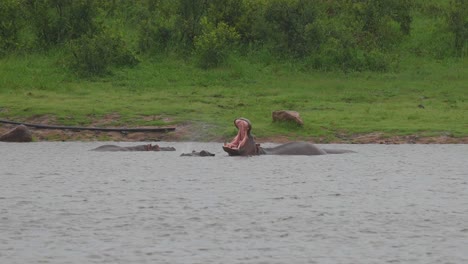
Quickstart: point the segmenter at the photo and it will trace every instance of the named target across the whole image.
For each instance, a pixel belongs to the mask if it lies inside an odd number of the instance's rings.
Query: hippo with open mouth
[[[254,141],[254,139],[251,133],[252,126],[249,120],[245,118],[238,118],[234,120],[234,124],[238,129],[238,133],[234,139],[229,143],[225,143],[222,149],[231,156],[269,155],[314,155],[337,154],[354,152],[355,151],[337,149],[337,150],[322,149],[309,142],[292,142],[284,144],[271,148],[264,148]]]

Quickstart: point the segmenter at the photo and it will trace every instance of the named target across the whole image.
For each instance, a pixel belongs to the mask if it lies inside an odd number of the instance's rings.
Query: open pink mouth
[[[229,143],[225,143],[224,146],[225,149],[228,148],[232,150],[238,150],[245,145],[248,139],[248,133],[250,129],[250,124],[248,120],[241,118],[235,120],[235,124],[238,129],[238,133],[234,139]]]

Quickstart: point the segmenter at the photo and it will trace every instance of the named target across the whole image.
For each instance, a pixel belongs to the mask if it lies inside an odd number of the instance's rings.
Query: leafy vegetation
[[[24,119],[39,115],[53,115],[63,124],[88,124],[92,119],[111,113],[120,113],[120,122],[130,125],[161,125],[168,117],[171,123],[196,122],[213,124],[210,134],[227,135],[234,133],[230,120],[240,115],[253,120],[258,137],[285,134],[295,138],[313,135],[331,138],[346,134],[380,131],[400,134],[423,133],[468,136],[467,102],[468,0],[423,1],[395,0],[337,0],[143,0],[139,1],[45,0],[2,0],[0,6],[0,118]],[[292,109],[300,112],[306,124],[302,129],[271,123],[270,112],[279,109]]]
[[[92,75],[102,75],[108,73],[111,66],[134,66],[138,61],[132,52],[128,48],[120,36],[114,36],[104,30],[100,35],[87,35],[83,36],[78,39],[70,41],[69,46],[72,56],[68,58],[68,66],[78,74],[81,76]]]
[[[267,53],[275,59],[286,60],[299,60],[309,68],[315,69],[355,71],[389,71],[398,63],[399,50],[406,39],[411,38],[412,24],[415,18],[430,19],[437,22],[435,34],[441,34],[441,41],[436,44],[438,50],[448,50],[443,56],[465,57],[467,52],[468,26],[468,0],[433,1],[381,0],[370,1],[364,0],[353,1],[347,0],[332,1],[320,0],[182,0],[102,1],[80,0],[5,0],[0,3],[0,26],[1,30],[0,49],[4,55],[12,51],[24,51],[25,47],[42,50],[70,47],[68,52],[76,55],[68,57],[74,71],[102,74],[96,67],[73,67],[84,63],[76,54],[81,53],[83,57],[92,57],[99,48],[102,52],[108,47],[99,42],[103,33],[112,42],[109,46],[119,57],[138,52],[143,56],[175,54],[179,57],[194,58],[202,68],[221,66],[229,53],[238,54]],[[120,61],[108,63],[116,66],[122,66]],[[135,60],[128,60],[128,65],[134,65]],[[91,49],[90,45],[102,45]],[[115,36],[126,36],[121,40]],[[418,49],[425,43],[418,43]]]

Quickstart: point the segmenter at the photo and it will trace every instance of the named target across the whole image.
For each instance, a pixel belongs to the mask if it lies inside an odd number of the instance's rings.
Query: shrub
[[[195,55],[199,66],[203,68],[209,68],[221,65],[226,59],[230,51],[235,45],[240,38],[235,29],[222,22],[215,26],[209,23],[205,19],[201,21],[204,28],[203,33],[199,36],[195,38]]]
[[[25,2],[26,8],[29,12],[30,23],[34,29],[40,48],[46,48],[53,45],[67,42],[68,40],[80,38],[82,35],[95,33],[98,28],[94,20],[98,13],[97,5],[97,1],[87,0],[31,0]]]
[[[295,0],[291,1],[287,0],[272,0],[267,4],[265,11],[265,18],[272,30],[270,33],[278,54],[287,54],[296,57],[302,57],[310,53],[310,48],[308,41],[308,39],[316,39],[316,36],[310,36],[311,31],[308,32],[309,36],[307,40],[305,34],[307,30],[307,27],[315,21],[317,17],[317,6],[320,1],[304,0]]]
[[[355,23],[360,26],[355,29],[357,34],[361,36],[362,40],[361,45],[364,45],[364,48],[389,48],[400,42],[404,34],[409,34],[411,25],[412,17],[410,16],[411,4],[408,0],[375,0],[373,1],[359,0],[354,2],[350,2],[348,7],[354,15],[354,18],[350,17],[348,18],[348,22]]]
[[[139,18],[137,22],[138,38],[138,50],[145,53],[166,53],[174,48],[179,43],[177,38],[179,29],[176,26],[176,17],[174,14],[174,8],[175,8],[173,0],[166,0],[156,1],[148,0],[147,2],[143,2],[137,14]]]
[[[181,41],[182,52],[192,51],[194,44],[195,38],[201,34],[202,28],[201,20],[205,13],[208,5],[208,1],[204,0],[179,0],[176,1],[178,5],[176,10],[177,18],[178,31],[180,36],[179,37]]]
[[[171,44],[174,37],[175,33],[171,25],[165,24],[150,18],[149,18],[142,21],[139,26],[138,35],[138,46],[139,50],[143,52],[156,53],[162,53],[167,52]]]
[[[207,18],[209,18],[210,22],[217,24],[221,22],[225,23],[231,27],[236,27],[242,17],[246,11],[244,1],[236,0],[210,0],[208,3],[207,14]]]
[[[450,2],[450,8],[449,13],[447,17],[449,29],[454,35],[454,48],[457,55],[461,57],[464,55],[466,56],[468,52],[468,0],[455,0]]]
[[[88,76],[97,75],[101,75],[109,73],[111,66],[133,66],[139,62],[128,48],[123,40],[119,36],[113,35],[105,31],[100,34],[92,35],[85,35],[80,38],[70,42],[70,50],[72,54],[69,58],[68,63],[71,69],[75,71],[80,75]]]
[[[20,2],[17,0],[2,0],[0,3],[0,56],[5,54],[7,52],[16,49],[19,45],[18,41],[21,22],[19,21],[21,15]]]

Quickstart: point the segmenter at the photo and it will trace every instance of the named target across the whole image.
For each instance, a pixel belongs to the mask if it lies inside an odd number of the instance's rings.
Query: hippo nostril
[[[252,128],[251,122],[248,119],[241,117],[234,120],[234,125],[235,123],[236,128],[240,129],[239,125],[243,127],[246,127],[247,132],[250,132]],[[244,123],[246,124],[243,124]]]

